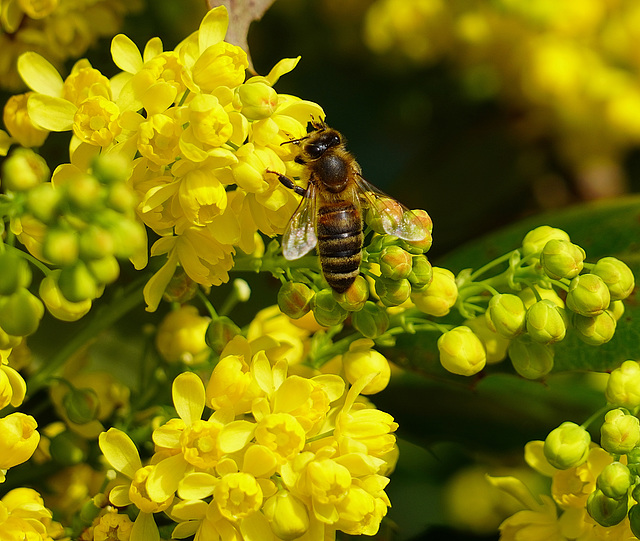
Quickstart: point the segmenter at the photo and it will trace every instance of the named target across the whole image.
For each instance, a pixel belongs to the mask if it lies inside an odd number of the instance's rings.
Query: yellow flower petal
[[[174,274],[178,261],[178,256],[173,252],[163,267],[150,278],[143,290],[143,294],[147,307],[144,309],[149,312],[153,312],[157,309],[166,288]],[[157,242],[153,245],[156,246]]]
[[[160,541],[159,531],[152,514],[148,513],[140,512],[133,525],[130,536],[130,541]]]
[[[125,507],[131,503],[129,496],[129,484],[122,484],[114,486],[109,493],[109,501],[114,505],[118,507]]]
[[[134,42],[130,38],[123,34],[118,34],[113,39],[111,43],[111,54],[114,62],[122,71],[130,73],[136,73],[142,68],[143,64],[142,58],[138,49]]]
[[[144,49],[143,54],[143,61],[146,62],[159,55],[163,52],[163,45],[161,39],[158,37],[152,37],[147,43]]]
[[[177,454],[169,457],[159,462],[151,472],[146,482],[147,493],[150,499],[158,503],[161,503],[167,500],[174,494],[178,487],[180,480],[183,478],[187,465],[182,454]]]
[[[218,6],[207,13],[201,22],[198,34],[199,49],[201,52],[205,50],[210,46],[218,43],[222,41],[226,35],[228,24],[228,14],[225,6]]]
[[[205,403],[205,390],[204,385],[200,378],[195,374],[191,372],[184,372],[175,378],[172,387],[172,393],[174,405],[179,416],[185,423],[188,426],[201,419]]]
[[[63,87],[63,79],[53,65],[37,53],[29,51],[22,54],[18,59],[17,63],[18,71],[28,87],[37,92],[50,96],[61,96]]]
[[[251,474],[255,477],[262,477],[267,478],[274,474],[278,465],[278,461],[276,455],[270,450],[268,448],[261,445],[253,445],[246,450],[243,462],[243,471]]]
[[[266,77],[271,86],[275,85],[275,84],[281,76],[286,74],[292,71],[297,65],[301,58],[299,55],[298,57],[294,58],[286,58],[281,60],[274,66]]]
[[[215,476],[205,472],[194,472],[186,475],[181,481],[179,485],[178,492],[180,498],[187,500],[201,500],[209,496],[213,493],[213,489],[218,480]]]
[[[0,156],[6,156],[11,145],[14,141],[12,137],[8,133],[3,130],[0,130]]]
[[[112,467],[126,476],[132,479],[136,471],[142,467],[138,451],[134,443],[126,433],[114,428],[111,428],[106,432],[101,433],[99,437],[99,445],[103,454]]]
[[[58,132],[71,130],[74,120],[74,116],[77,110],[76,106],[70,102],[61,98],[53,97],[43,94],[33,94],[29,99],[27,109],[32,122],[42,128]]]
[[[248,421],[237,420],[225,425],[222,429],[219,436],[219,446],[221,451],[227,454],[233,453],[242,449],[246,446],[253,436],[256,424]]]

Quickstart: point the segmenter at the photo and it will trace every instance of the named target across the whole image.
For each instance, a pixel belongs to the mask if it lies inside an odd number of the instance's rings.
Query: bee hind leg
[[[302,196],[306,195],[307,190],[295,184],[291,179],[284,175],[272,170],[267,170],[267,173],[271,173],[276,175],[281,183],[286,187],[293,190],[297,194]]]

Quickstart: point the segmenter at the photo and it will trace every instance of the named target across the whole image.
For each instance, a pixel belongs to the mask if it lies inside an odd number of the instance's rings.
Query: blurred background
[[[345,135],[368,180],[412,208],[426,208],[434,222],[434,243],[430,256],[433,261],[472,240],[525,217],[589,200],[615,197],[640,190],[640,3],[635,0],[344,0],[277,0],[260,21],[251,24],[248,40],[255,70],[264,76],[280,58],[302,56],[297,68],[278,82],[276,90],[319,103],[327,113],[327,122]],[[482,427],[467,420],[466,437],[453,444],[440,436],[438,408],[459,408],[462,418],[469,390],[433,384],[419,391],[429,398],[431,425],[409,429],[415,443],[400,441],[402,458],[388,490],[393,506],[378,539],[496,539],[497,524],[515,510],[514,503],[490,491],[483,473],[532,475],[520,467],[523,443],[534,437],[543,438],[554,416],[552,400],[531,426],[505,422],[504,432],[482,433]],[[162,36],[165,48],[171,48],[197,27],[206,7],[203,0],[138,0],[135,12],[120,9],[121,30],[142,47],[152,36]],[[105,75],[116,73],[109,54],[108,38],[99,38],[84,53]],[[47,157],[52,166],[67,159],[66,138],[52,134]],[[0,81],[6,89],[18,85],[5,58]],[[491,380],[493,385],[514,393],[533,392],[517,383]],[[397,414],[399,396],[387,397],[386,411]],[[68,71],[73,61],[57,59]],[[476,418],[482,418],[482,404],[476,404]],[[531,487],[543,481],[530,478]]]

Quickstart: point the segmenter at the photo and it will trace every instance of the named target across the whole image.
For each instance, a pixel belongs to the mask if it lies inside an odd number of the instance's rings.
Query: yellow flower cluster
[[[52,520],[52,512],[45,507],[42,498],[35,490],[28,488],[18,488],[10,491],[0,499],[0,529],[3,541],[21,541],[26,540],[51,541],[62,537],[63,532],[62,525]]]
[[[80,56],[101,37],[114,35],[120,27],[124,14],[138,10],[141,6],[140,0],[1,0],[0,4],[0,86],[6,89],[15,90],[24,86],[16,70],[16,61],[20,54],[27,51],[34,51],[40,53],[55,65],[61,67],[66,59]]]
[[[445,59],[455,66],[470,94],[479,98],[498,96],[523,114],[520,126],[529,138],[552,132],[561,154],[578,170],[604,163],[618,163],[624,152],[640,141],[640,59],[635,52],[640,33],[640,6],[633,0],[610,1],[586,0],[577,3],[572,0],[501,0],[489,2],[467,2],[463,0],[376,0],[366,15],[365,40],[370,48],[378,52],[399,50],[417,63],[433,63]]]
[[[279,77],[293,69],[298,59],[286,59],[278,63],[266,77],[257,76],[244,80],[248,57],[242,49],[223,41],[229,20],[224,6],[208,11],[198,30],[171,51],[165,51],[158,37],[149,41],[141,54],[132,41],[122,34],[115,37],[110,48],[115,63],[122,71],[109,80],[85,60],[79,60],[64,81],[52,65],[33,51],[22,55],[17,63],[21,76],[33,92],[12,105],[15,129],[9,135],[24,144],[43,131],[72,131],[71,164],[87,164],[86,155],[117,154],[132,164],[129,182],[139,198],[138,214],[142,222],[161,237],[150,249],[151,256],[165,255],[168,261],[149,282],[144,295],[151,311],[156,308],[166,287],[179,265],[192,281],[208,287],[226,282],[237,248],[248,254],[263,250],[257,231],[271,236],[282,232],[296,205],[296,196],[266,170],[295,175],[292,146],[280,144],[305,134],[308,120],[325,116],[320,106],[289,95],[278,95],[272,87]],[[146,264],[146,254],[133,259],[139,269]]]
[[[271,350],[270,359],[260,341],[250,342],[239,335],[227,345],[206,384],[194,372],[184,372],[174,379],[172,390],[173,402],[178,416],[167,420],[153,431],[155,453],[144,466],[134,442],[122,431],[112,428],[100,435],[99,444],[106,459],[127,481],[117,481],[107,495],[116,508],[134,504],[140,511],[133,525],[123,523],[120,528],[131,528],[131,541],[159,539],[154,513],[163,513],[177,524],[171,536],[178,538],[237,540],[331,540],[338,530],[351,534],[375,535],[390,503],[384,490],[395,459],[395,431],[397,427],[391,416],[372,407],[358,396],[376,374],[365,375],[347,390],[345,381],[336,374],[318,374],[310,378],[288,373],[288,362]],[[113,514],[106,513],[108,520],[117,520]]]

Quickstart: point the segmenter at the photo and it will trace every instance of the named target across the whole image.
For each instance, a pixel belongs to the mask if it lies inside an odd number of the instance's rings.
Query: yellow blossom
[[[14,412],[0,419],[0,470],[6,470],[26,461],[32,456],[39,442],[40,436],[37,430],[37,424],[34,418],[30,416],[19,412]]]
[[[156,347],[167,362],[176,362],[180,360],[188,364],[192,364],[204,359],[209,351],[205,341],[205,333],[210,322],[210,318],[200,316],[196,307],[189,305],[184,305],[179,308],[168,313],[159,325],[156,337]]]
[[[48,136],[49,132],[40,128],[33,123],[30,118],[27,111],[27,105],[29,97],[32,93],[28,92],[23,94],[14,95],[9,98],[5,104],[3,111],[3,120],[4,124],[12,138],[16,140],[21,145],[25,147],[38,147],[42,145]]]

